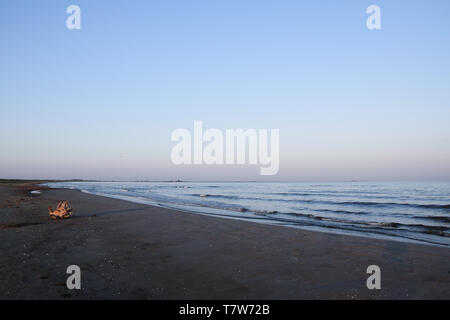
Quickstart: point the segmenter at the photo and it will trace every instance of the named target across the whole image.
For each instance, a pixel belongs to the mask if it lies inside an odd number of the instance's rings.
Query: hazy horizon
[[[177,183],[310,183],[314,184],[319,183],[450,183],[450,180],[335,180],[337,181],[329,180],[258,180],[185,180],[181,179],[175,180],[130,180],[84,179],[71,178],[63,179],[29,178],[6,178],[0,177],[0,181],[16,180],[17,181],[34,181],[41,182],[39,181],[72,182],[100,182],[123,183],[131,182],[132,183]]]
[[[441,0],[430,3],[426,1],[324,1],[308,3],[293,1],[233,1],[221,2],[201,1],[137,1],[114,3],[106,0],[42,2],[19,0],[0,4],[0,39],[3,49],[0,53],[0,177],[4,179],[69,179],[134,181],[138,180],[257,181],[321,182],[358,180],[363,181],[450,181],[450,19],[450,2]],[[280,163],[278,175],[259,176],[259,165],[173,165],[169,154],[175,143],[170,141],[171,131],[180,128],[192,129],[194,120],[202,120],[205,128],[280,129]],[[368,30],[366,8],[374,3],[381,8],[382,30]],[[68,30],[66,9],[71,3],[81,7],[81,30]]]

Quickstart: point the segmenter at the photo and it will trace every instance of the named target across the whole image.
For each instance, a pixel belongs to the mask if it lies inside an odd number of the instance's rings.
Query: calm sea
[[[450,246],[450,183],[421,182],[417,183],[381,183],[357,182],[335,183],[256,183],[252,182],[226,183],[208,183],[110,182],[64,182],[48,184],[53,187],[77,189],[88,193],[153,205],[179,209],[187,212],[205,214],[227,218],[248,220],[257,222],[318,231],[424,243],[445,246]]]

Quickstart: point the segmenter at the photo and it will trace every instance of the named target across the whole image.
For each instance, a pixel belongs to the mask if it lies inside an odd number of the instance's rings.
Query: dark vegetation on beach
[[[82,182],[87,180],[76,179],[68,180],[37,180],[17,179],[0,179],[0,184],[25,184],[23,183],[32,184],[38,184],[56,182]]]

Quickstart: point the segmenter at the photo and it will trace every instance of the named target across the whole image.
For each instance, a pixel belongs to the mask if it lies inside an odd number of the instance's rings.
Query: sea
[[[450,247],[450,182],[345,182],[327,183],[245,182],[58,182],[47,184],[51,187],[75,189],[86,193],[174,209],[190,214],[200,214],[230,219],[236,219],[315,231],[419,243],[433,245]]]

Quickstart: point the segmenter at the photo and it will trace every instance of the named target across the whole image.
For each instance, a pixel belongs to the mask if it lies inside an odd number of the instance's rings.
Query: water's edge
[[[59,188],[76,189],[85,193],[149,205],[177,210],[188,213],[218,217],[295,228],[305,230],[377,239],[389,240],[446,247],[450,246],[448,235],[448,206],[434,203],[425,206],[422,211],[436,209],[440,211],[439,215],[422,216],[418,217],[420,221],[432,220],[432,224],[412,224],[393,222],[396,215],[392,215],[391,221],[379,221],[373,222],[362,220],[341,220],[334,218],[339,213],[342,217],[355,215],[354,209],[348,211],[316,209],[316,211],[332,211],[333,218],[328,219],[314,214],[297,212],[293,213],[280,212],[275,210],[252,210],[251,205],[263,201],[282,201],[278,200],[257,198],[248,202],[250,210],[240,205],[232,206],[233,202],[225,203],[219,203],[223,208],[214,207],[214,194],[204,195],[207,200],[201,198],[202,202],[194,201],[187,203],[176,197],[170,198],[174,193],[167,193],[163,194],[171,201],[159,201],[157,192],[150,195],[140,192],[130,192],[125,188],[120,189],[120,193],[111,191],[113,186],[117,192],[117,185],[109,186],[104,183],[91,184],[86,189],[86,182],[84,185],[53,183],[46,184],[53,188]],[[147,187],[146,193],[150,193],[150,189],[160,187],[155,183],[144,185],[138,187]],[[392,203],[376,203],[368,202],[364,205],[377,204],[377,210],[385,205],[392,206]],[[131,190],[137,183],[120,183],[120,187],[128,185]],[[171,184],[169,188],[185,188],[187,187]],[[386,219],[386,217],[373,215],[372,219]],[[200,194],[190,193],[189,196],[200,198]],[[228,198],[232,201],[233,197],[225,195],[218,196]],[[411,220],[409,216],[400,218],[406,221]],[[417,208],[421,209],[422,204],[414,204]],[[195,183],[191,183],[193,189],[198,188]],[[410,203],[399,203],[404,206]],[[339,203],[347,203],[341,199]],[[296,203],[304,200],[295,200]],[[439,218],[443,219],[440,223]]]

